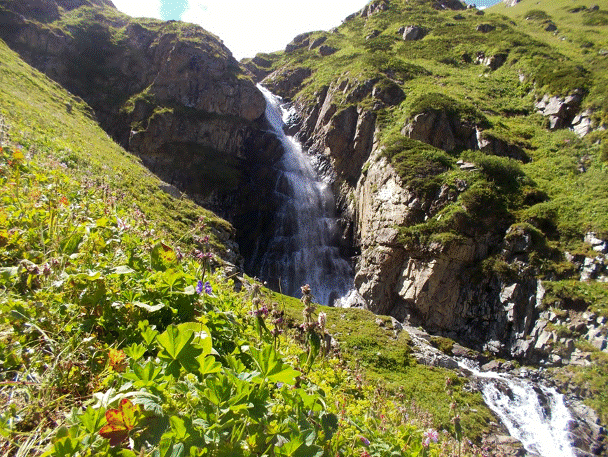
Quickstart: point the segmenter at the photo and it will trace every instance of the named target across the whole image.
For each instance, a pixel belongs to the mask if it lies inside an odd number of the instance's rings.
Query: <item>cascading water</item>
[[[480,389],[486,403],[501,420],[508,430],[511,436],[519,440],[527,451],[543,457],[574,457],[575,453],[568,437],[569,424],[572,418],[564,403],[563,396],[554,389],[519,378],[488,372],[482,372],[461,362],[462,367],[470,371],[472,375],[480,384]]]
[[[321,179],[314,169],[310,159],[298,141],[284,133],[285,122],[290,114],[280,99],[272,94],[266,89],[258,85],[267,101],[266,117],[274,133],[282,144],[284,152],[277,166],[277,178],[274,194],[279,204],[274,227],[274,232],[260,263],[259,276],[270,283],[280,282],[281,291],[287,295],[299,296],[300,287],[305,284],[309,284],[315,298],[322,304],[332,305],[335,299],[342,297],[352,288],[353,278],[352,268],[349,261],[340,254],[340,235],[333,194],[328,184]]]

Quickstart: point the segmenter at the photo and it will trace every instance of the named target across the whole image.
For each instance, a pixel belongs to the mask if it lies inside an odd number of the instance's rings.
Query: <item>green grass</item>
[[[157,222],[159,227],[172,239],[178,240],[195,224],[199,217],[205,217],[214,228],[214,238],[224,240],[233,229],[228,223],[186,199],[178,200],[160,190],[160,181],[140,164],[139,160],[114,143],[90,116],[89,109],[82,101],[71,96],[58,85],[24,63],[4,43],[0,41],[0,60],[4,63],[0,68],[0,95],[3,101],[0,113],[9,127],[7,132],[12,142],[19,144],[32,154],[52,155],[56,161],[65,165],[74,178],[83,182],[92,182],[107,185],[145,213],[146,217]]]

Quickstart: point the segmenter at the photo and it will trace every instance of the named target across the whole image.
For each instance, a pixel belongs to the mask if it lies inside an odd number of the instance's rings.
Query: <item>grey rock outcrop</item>
[[[549,118],[549,128],[553,130],[571,126],[576,116],[579,111],[583,96],[580,91],[576,91],[565,97],[552,96],[546,95],[540,100],[535,105],[537,112]],[[585,126],[580,128],[581,133],[585,130]],[[582,115],[581,118],[577,119],[579,125],[582,120]]]
[[[380,0],[367,4],[361,11],[360,15],[365,18],[370,17],[381,12],[389,10],[390,2],[389,0]]]
[[[411,25],[403,27],[402,37],[404,41],[414,41],[423,39],[427,35],[429,31],[422,27]],[[400,32],[401,34],[401,29]]]
[[[415,116],[402,130],[402,134],[410,138],[421,141],[446,151],[452,151],[458,148],[465,149],[478,149],[477,135],[475,126],[461,121],[459,115],[451,115],[443,111],[430,109]]]
[[[312,75],[312,72],[309,68],[299,67],[294,69],[290,68],[279,68],[262,80],[262,85],[273,88],[273,93],[288,99],[294,96],[300,89],[304,81]]]
[[[333,47],[326,45],[321,45],[318,49],[319,54],[324,57],[329,56],[337,52],[337,49]]]

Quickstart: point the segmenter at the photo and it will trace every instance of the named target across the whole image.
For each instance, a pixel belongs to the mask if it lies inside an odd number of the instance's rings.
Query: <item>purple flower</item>
[[[363,445],[368,446],[370,445],[370,441],[365,437],[360,435],[359,438]]]
[[[202,280],[199,280],[196,287],[196,291],[198,294],[202,294],[203,292],[208,295],[211,295],[213,292],[212,287],[209,281],[205,282],[204,284]]]
[[[209,281],[206,281],[204,285],[204,290],[205,294],[210,295],[213,293],[212,287]]]

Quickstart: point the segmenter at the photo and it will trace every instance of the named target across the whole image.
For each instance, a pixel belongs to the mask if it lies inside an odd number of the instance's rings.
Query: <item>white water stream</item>
[[[572,418],[564,402],[563,396],[554,389],[520,378],[488,372],[482,372],[461,362],[461,366],[471,372],[473,377],[479,381],[485,402],[507,428],[511,436],[520,441],[528,452],[545,457],[574,457],[575,453],[569,438],[569,424]]]
[[[274,232],[267,249],[262,258],[259,277],[270,282],[280,281],[280,286],[283,293],[293,296],[300,296],[300,287],[305,284],[310,284],[313,295],[319,303],[330,305],[337,299],[343,296],[352,288],[353,278],[351,263],[340,254],[340,233],[336,213],[334,197],[330,186],[319,177],[312,164],[310,158],[296,139],[284,133],[285,123],[290,114],[280,98],[275,96],[262,86],[258,85],[267,102],[266,117],[274,133],[283,145],[284,153],[277,166],[278,177],[274,191],[275,197],[279,203],[279,209],[276,215]]]

